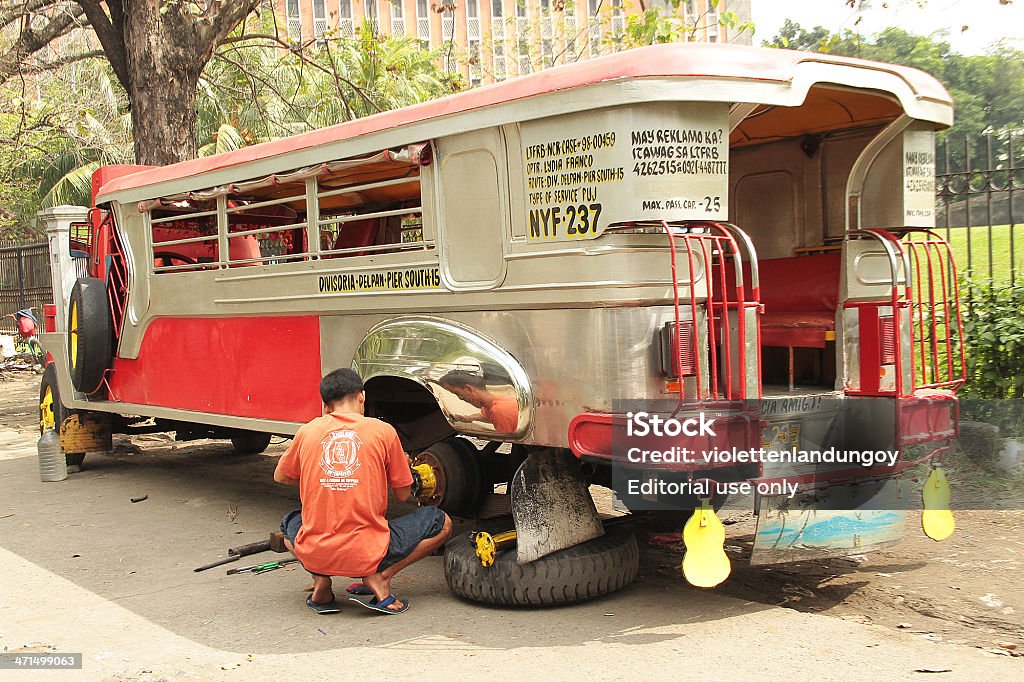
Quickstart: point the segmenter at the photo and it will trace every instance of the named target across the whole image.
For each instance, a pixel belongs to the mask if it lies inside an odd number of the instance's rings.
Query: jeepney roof
[[[690,101],[722,101],[787,106],[800,105],[813,85],[871,89],[899,102],[908,116],[944,127],[952,122],[952,100],[942,84],[929,74],[916,69],[853,58],[781,49],[698,43],[676,43],[641,48],[561,66],[400,109],[393,110],[229,152],[153,168],[111,179],[98,190],[97,202],[139,200],[149,187],[149,195],[158,196],[188,180],[196,189],[223,181],[223,171],[230,169],[236,180],[251,176],[239,167],[281,157],[282,164],[303,151],[352,140],[357,137],[409,130],[410,136],[423,132],[411,130],[419,124],[499,105],[520,103],[524,99],[602,83],[675,78],[691,81],[682,99]],[[603,105],[592,97],[579,97],[575,111]],[[399,134],[378,148],[418,141]],[[775,86],[772,97],[765,97],[766,92],[748,87],[755,84]],[[520,121],[532,115],[520,107],[516,112]],[[497,117],[490,125],[507,123]],[[252,177],[264,170],[253,167]],[[307,163],[308,158],[291,164]],[[353,149],[352,154],[366,151]]]

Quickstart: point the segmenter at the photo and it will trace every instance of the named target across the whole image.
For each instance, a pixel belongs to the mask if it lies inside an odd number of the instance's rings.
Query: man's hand
[[[411,495],[414,497],[418,497],[423,488],[422,479],[419,473],[415,468],[410,467],[410,471],[413,479],[413,482],[410,488]]]

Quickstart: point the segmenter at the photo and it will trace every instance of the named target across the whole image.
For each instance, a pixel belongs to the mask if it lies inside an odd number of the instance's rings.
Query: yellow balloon
[[[922,492],[922,497],[924,508],[922,515],[922,526],[926,535],[934,540],[939,541],[943,540],[950,536],[955,530],[955,520],[950,509],[951,491],[944,471],[936,466],[932,471],[925,483]]]
[[[717,586],[727,578],[731,571],[731,563],[724,550],[725,528],[709,504],[703,502],[701,507],[696,509],[684,527],[683,535],[686,551],[682,564],[682,571],[688,582],[695,586],[708,588]]]

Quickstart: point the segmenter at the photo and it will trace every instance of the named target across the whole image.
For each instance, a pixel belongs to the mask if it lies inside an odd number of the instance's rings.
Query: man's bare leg
[[[318,575],[314,574],[313,579],[312,601],[317,604],[328,604],[336,600],[333,591],[333,579],[329,576]]]
[[[333,591],[333,581],[331,577],[311,574],[313,579],[312,584],[306,587],[305,591],[312,592],[312,599],[315,604],[326,604],[336,600]],[[292,542],[284,537],[284,545],[294,556],[294,547]]]
[[[446,514],[444,524],[440,532],[435,536],[421,540],[410,554],[397,563],[379,572],[363,578],[364,584],[371,589],[378,600],[384,600],[391,592],[390,587],[391,579],[404,568],[431,554],[445,542],[450,536],[452,528],[451,520]],[[398,610],[402,605],[396,602],[387,607],[392,610]]]

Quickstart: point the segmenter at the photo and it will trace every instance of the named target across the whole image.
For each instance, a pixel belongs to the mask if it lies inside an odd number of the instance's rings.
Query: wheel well
[[[455,431],[444,416],[433,394],[426,388],[413,380],[392,376],[380,376],[369,379],[365,384],[367,416],[377,417],[395,427],[405,450],[411,453],[420,451],[436,442],[454,435]]]

